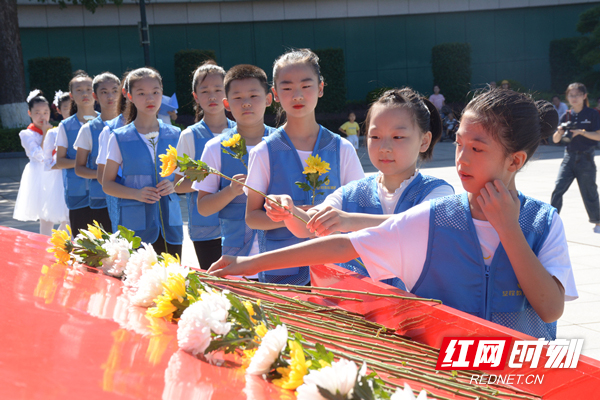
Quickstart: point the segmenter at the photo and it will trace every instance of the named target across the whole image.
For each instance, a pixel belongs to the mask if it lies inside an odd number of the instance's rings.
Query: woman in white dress
[[[62,221],[54,221],[44,218],[43,210],[48,197],[45,192],[45,182],[50,177],[45,170],[45,161],[43,145],[46,134],[51,127],[49,122],[50,114],[50,107],[48,102],[41,94],[40,90],[33,90],[28,97],[27,101],[32,122],[28,127],[19,133],[22,145],[30,161],[26,166],[22,175],[14,211],[13,218],[24,221],[33,221],[40,220],[40,233],[49,236],[54,224]]]

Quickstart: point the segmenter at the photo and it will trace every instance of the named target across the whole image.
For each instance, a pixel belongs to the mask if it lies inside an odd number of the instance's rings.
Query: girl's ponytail
[[[544,100],[540,100],[535,103],[539,114],[540,126],[540,131],[541,139],[543,140],[547,139],[555,133],[559,122],[558,113],[554,107],[551,103]]]
[[[429,123],[430,131],[432,135],[431,142],[428,148],[425,152],[421,153],[421,160],[427,160],[431,159],[433,153],[433,149],[436,143],[441,139],[443,131],[443,125],[441,117],[439,112],[433,103],[429,101],[426,97],[422,97],[421,99],[429,112]]]

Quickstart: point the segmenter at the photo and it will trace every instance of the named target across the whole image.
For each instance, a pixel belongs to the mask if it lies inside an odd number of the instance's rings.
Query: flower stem
[[[158,203],[159,213],[159,215],[161,224],[163,240],[164,240],[165,252],[168,253],[168,247],[166,239],[166,230],[165,232],[163,217],[161,204],[159,199]],[[156,183],[158,186],[158,167],[156,157],[156,146],[157,144],[156,139],[154,139],[150,141],[152,145],[153,146],[155,163],[154,162],[155,168],[155,175]]]
[[[282,208],[284,208],[284,206],[264,193],[249,186],[244,183],[237,180],[229,177],[225,175],[218,171],[214,170],[215,171],[210,171],[210,172],[233,182],[236,182],[258,194],[281,207]],[[291,211],[289,211],[292,216],[306,224],[309,222],[307,221],[306,221],[302,218],[296,215],[290,210]]]

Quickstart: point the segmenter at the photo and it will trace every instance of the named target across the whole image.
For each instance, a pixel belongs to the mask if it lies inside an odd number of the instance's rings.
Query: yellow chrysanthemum
[[[256,334],[261,338],[263,338],[266,334],[268,331],[268,330],[265,325],[264,322],[262,322],[254,328]]]
[[[243,304],[248,312],[250,316],[251,321],[254,323],[257,321],[252,317],[256,314],[250,301],[243,301]]]
[[[173,264],[181,264],[180,258],[178,253],[176,256],[166,253],[162,252],[161,255],[163,257],[164,261],[164,265],[165,267],[170,265]]]
[[[46,250],[54,254],[58,262],[65,263],[69,261],[71,257],[70,250],[72,245],[71,240],[71,231],[70,226],[67,225],[68,232],[52,229],[52,236],[49,242],[54,246]]]
[[[94,225],[92,225],[88,224],[88,231],[94,235],[97,239],[101,239],[102,237],[102,232],[97,221],[94,220]]]
[[[164,289],[163,294],[154,299],[156,306],[148,309],[147,314],[148,316],[156,318],[163,317],[171,318],[173,313],[178,309],[172,302],[176,298],[180,303],[184,301],[186,295],[185,288],[185,278],[180,274],[171,274],[167,280],[168,281],[162,284]]]
[[[285,389],[294,390],[303,384],[303,377],[308,373],[308,369],[312,362],[305,360],[303,348],[299,342],[290,340],[288,343],[290,347],[290,353],[291,359],[290,366],[277,368],[277,371],[283,376],[279,379],[272,380],[274,384]]]
[[[225,147],[234,147],[240,142],[241,138],[240,134],[234,134],[231,138],[220,143]]]
[[[177,166],[177,150],[172,146],[170,144],[166,154],[158,155],[162,163],[161,168],[160,177],[167,177],[173,173]]]
[[[171,274],[167,280],[163,285],[166,294],[168,294],[172,299],[176,299],[180,302],[183,302],[186,296],[186,292],[185,279],[183,275],[179,274]]]
[[[247,350],[243,350],[242,363],[243,367],[246,368],[249,366],[251,361],[255,354],[258,349],[259,348],[255,348],[253,349]]]
[[[307,165],[304,170],[303,174],[317,173],[320,175],[327,173],[330,169],[330,164],[325,161],[321,160],[319,155],[314,156],[310,155],[307,160]]]

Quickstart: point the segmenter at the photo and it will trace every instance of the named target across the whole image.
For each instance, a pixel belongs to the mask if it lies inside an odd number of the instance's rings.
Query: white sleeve
[[[248,176],[246,182],[247,185],[268,195],[267,191],[270,181],[270,159],[267,145],[265,141],[262,141],[252,149],[249,154]],[[244,187],[244,192],[248,195],[248,189]]]
[[[21,144],[25,151],[27,156],[33,161],[44,162],[44,154],[41,145],[38,141],[40,137],[39,133],[24,129],[19,134],[21,140]],[[34,135],[38,135],[37,139]]]
[[[443,185],[439,186],[433,190],[425,197],[421,203],[425,203],[432,199],[436,199],[437,198],[455,194],[454,190],[452,186],[448,184],[449,185]]]
[[[205,162],[209,166],[220,171],[221,171],[221,144],[220,137],[215,137],[207,142],[204,148],[204,150],[201,156],[201,161]],[[217,193],[219,190],[220,177],[210,173],[202,182],[194,182],[191,187],[196,190],[200,190],[209,193]]]
[[[327,206],[330,206],[339,210],[341,210],[343,205],[343,188],[341,187],[335,190],[334,192],[327,196],[323,202],[313,207],[314,210],[319,211]]]
[[[108,143],[110,136],[111,132],[110,128],[106,125],[101,132],[98,139],[98,155],[96,160],[96,164],[100,164],[105,165],[106,163],[108,151]]]
[[[122,157],[119,146],[114,133],[111,133],[110,136],[108,143],[108,147],[107,160],[111,160],[115,162],[120,165],[121,165],[123,160]]]
[[[68,146],[68,140],[64,126],[61,122],[58,128],[58,132],[56,138],[56,147],[62,147],[67,148]]]
[[[538,255],[539,261],[549,273],[560,281],[565,290],[565,301],[575,300],[579,297],[576,287],[571,263],[563,223],[558,213],[554,213],[553,219],[551,225],[549,234],[544,243]]]
[[[194,134],[189,128],[182,131],[177,146],[177,152],[178,156],[182,156],[186,154],[191,158],[195,160],[196,158],[195,149]]]
[[[340,180],[342,186],[347,184],[355,180],[361,179],[365,177],[363,169],[354,147],[346,138],[342,138],[340,148],[340,165],[341,175]]]
[[[74,143],[73,147],[76,151],[80,147],[85,150],[91,151],[93,149],[93,145],[89,123],[85,123],[80,129],[77,137]]]
[[[379,226],[349,233],[352,244],[364,263],[372,279],[376,280],[387,279],[393,277],[398,277],[405,283],[408,290],[412,290],[421,275],[426,258],[429,232],[430,205],[426,203],[415,206],[405,212],[392,216]]]
[[[58,130],[57,128],[53,128],[48,131],[44,140],[43,148],[44,160],[44,166],[46,171],[50,171],[52,167],[56,164],[56,159],[53,153],[55,148],[56,136]]]

